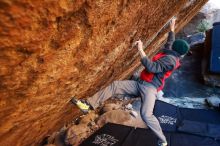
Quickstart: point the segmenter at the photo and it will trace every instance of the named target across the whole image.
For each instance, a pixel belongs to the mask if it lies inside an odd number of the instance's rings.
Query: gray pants
[[[137,81],[132,81],[129,80],[125,81],[115,81],[110,85],[102,90],[96,93],[96,94],[89,98],[87,100],[94,109],[101,105],[106,100],[113,96],[119,97],[127,95],[128,96],[133,96],[137,97],[140,96],[142,102],[141,109],[140,113],[143,120],[148,126],[158,137],[162,142],[166,142],[166,139],[163,133],[158,120],[157,119],[153,114],[153,111],[156,99],[157,90],[152,84],[144,82],[145,83],[141,83]]]

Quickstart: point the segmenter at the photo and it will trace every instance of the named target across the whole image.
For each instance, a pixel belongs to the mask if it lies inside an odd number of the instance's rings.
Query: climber
[[[123,95],[135,97],[141,97],[142,104],[140,113],[143,120],[148,126],[157,136],[159,138],[158,142],[158,146],[167,146],[167,142],[166,138],[163,133],[158,120],[153,114],[154,105],[155,105],[156,96],[157,92],[163,89],[164,85],[165,79],[169,77],[173,71],[177,69],[180,65],[179,61],[181,57],[185,55],[189,51],[189,46],[187,42],[183,40],[175,40],[174,29],[175,31],[175,19],[172,19],[170,25],[171,30],[169,33],[167,42],[165,45],[165,49],[160,50],[153,58],[152,61],[148,58],[143,50],[143,44],[141,40],[136,41],[137,48],[140,54],[141,58],[141,62],[145,69],[141,72],[140,79],[137,81],[128,80],[122,81],[115,81],[109,86],[108,86],[91,97],[89,97],[84,103],[82,100],[78,100],[74,98],[71,101],[79,107],[82,111],[87,112],[91,109],[95,109],[105,101],[113,96],[119,95]]]

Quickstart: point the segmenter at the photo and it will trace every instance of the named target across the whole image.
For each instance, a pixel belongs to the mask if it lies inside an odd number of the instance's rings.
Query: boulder
[[[57,146],[53,144],[45,144],[47,145],[43,145],[46,146]]]
[[[79,110],[69,103],[70,99],[74,96],[81,98],[89,97],[113,81],[128,78],[140,64],[139,55],[136,49],[132,49],[132,43],[138,39],[142,39],[148,56],[153,55],[155,51],[159,49],[167,37],[168,28],[162,29],[175,14],[179,17],[176,31],[180,30],[200,9],[208,0],[198,0],[194,1],[182,0],[147,0],[143,1],[137,0],[112,0],[108,1],[100,0],[58,0],[0,0],[0,74],[0,146],[19,146],[38,145],[42,138],[63,126],[63,124],[70,121],[79,114]]]
[[[108,103],[104,105],[101,111],[103,112],[101,113],[104,113],[114,110],[120,109],[121,108],[121,104],[113,103]]]
[[[80,141],[88,135],[89,129],[87,126],[88,125],[82,124],[78,124],[80,125],[74,125],[69,128],[66,133],[65,139],[65,143],[68,145],[76,145],[80,143]]]
[[[94,121],[98,116],[95,112],[96,111],[91,111],[90,113],[80,118],[82,119],[78,122],[81,124],[88,125],[89,123]]]
[[[119,110],[113,110],[106,113],[100,116],[97,121],[97,125],[100,127],[101,127],[107,123],[113,123],[125,125],[130,126],[142,128],[146,128],[146,125],[142,120],[140,116],[140,115],[135,116],[137,117],[133,117],[130,113],[130,111],[126,111],[118,109]]]
[[[219,108],[220,106],[220,97],[212,96],[213,97],[209,97],[205,99],[209,106],[215,107]]]

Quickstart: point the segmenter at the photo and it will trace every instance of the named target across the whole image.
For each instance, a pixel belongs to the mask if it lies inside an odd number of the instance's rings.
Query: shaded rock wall
[[[90,96],[100,89],[116,79],[121,79],[125,78],[129,75],[140,65],[136,49],[130,49],[134,41],[140,38],[148,45],[147,52],[150,56],[161,46],[166,38],[167,29],[163,29],[159,34],[158,31],[176,14],[180,19],[177,25],[177,31],[186,24],[208,0],[195,0],[191,1],[185,0],[171,0],[167,1],[163,0],[108,0],[104,1],[100,0],[95,1],[89,0],[19,0],[1,0],[0,3],[0,145],[4,146],[27,145],[35,145],[47,134],[63,125],[66,121],[70,121],[79,111],[73,108],[69,103],[70,98],[75,95],[80,98]]]

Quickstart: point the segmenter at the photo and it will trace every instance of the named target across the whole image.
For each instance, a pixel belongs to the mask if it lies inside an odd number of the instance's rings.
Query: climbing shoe
[[[81,100],[79,100],[74,97],[71,99],[71,102],[77,106],[84,114],[87,114],[90,110],[90,105],[88,103],[84,102]]]
[[[158,141],[158,145],[156,146],[168,146],[167,142],[164,142]]]

